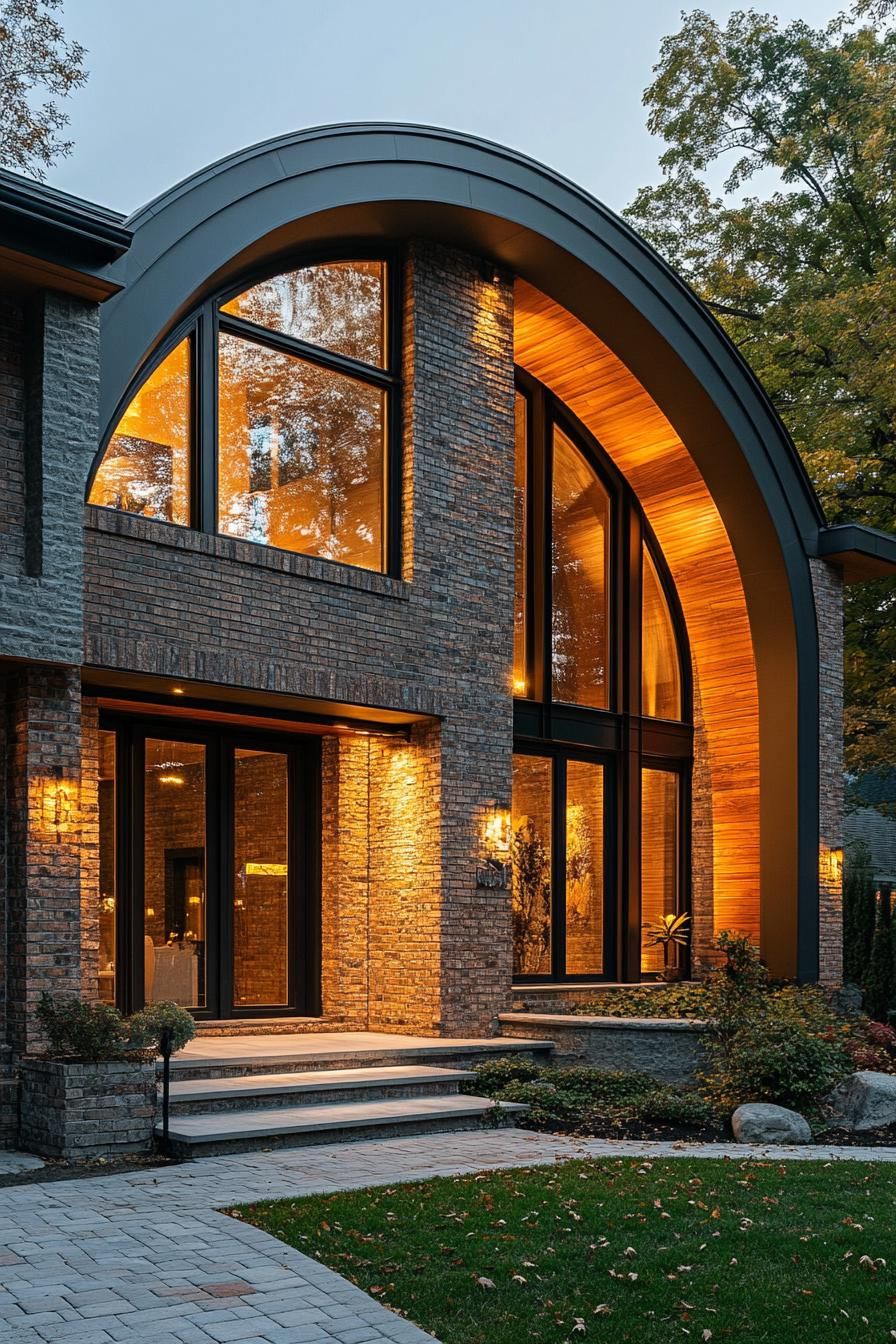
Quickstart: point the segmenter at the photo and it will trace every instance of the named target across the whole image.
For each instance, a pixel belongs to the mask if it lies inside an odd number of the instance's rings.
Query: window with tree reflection
[[[222,301],[210,299],[187,324],[191,329],[141,385],[113,433],[90,488],[88,502],[184,525],[201,527],[262,544],[373,570],[388,569],[398,550],[388,533],[389,419],[398,381],[390,354],[387,265],[379,260],[321,262],[269,277]],[[191,378],[192,350],[197,333],[197,378]]]

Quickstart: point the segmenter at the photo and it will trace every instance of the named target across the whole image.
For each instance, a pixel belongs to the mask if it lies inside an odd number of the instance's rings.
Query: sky
[[[678,29],[681,4],[672,0],[299,0],[66,0],[63,21],[69,36],[86,46],[89,82],[67,100],[74,151],[47,174],[51,185],[128,214],[176,182],[233,151],[282,133],[317,125],[356,120],[418,122],[468,132],[511,146],[558,170],[618,211],[631,200],[639,186],[657,180],[660,144],[647,133],[641,99],[663,36]],[[841,6],[831,0],[753,0],[753,7],[822,26]],[[702,0],[701,6],[722,21],[738,5]]]

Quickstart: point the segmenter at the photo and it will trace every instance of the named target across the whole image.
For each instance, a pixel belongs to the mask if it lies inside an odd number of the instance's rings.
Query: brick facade
[[[404,739],[377,735],[326,736],[322,744],[322,1026],[462,1035],[488,1033],[511,1000],[510,893],[475,886],[488,814],[510,806],[513,711],[510,683],[513,610],[513,279],[482,259],[435,244],[411,244],[404,262],[402,574],[384,576],[124,514],[82,507],[84,485],[97,443],[98,311],[88,302],[52,293],[28,302],[0,298],[0,570],[4,585],[0,647],[5,664],[0,732],[5,814],[0,833],[7,982],[0,1003],[4,1036],[19,1052],[39,1045],[33,1008],[44,987],[96,994],[101,943],[98,705],[81,694],[80,667],[210,683],[239,692],[274,692],[430,716]],[[839,978],[840,876],[824,854],[839,848],[842,807],[842,610],[838,571],[812,561],[821,649],[821,958],[823,979]],[[695,969],[710,956],[714,934],[712,796],[698,693],[691,835]]]
[[[839,570],[822,560],[810,560],[820,651],[819,688],[819,976],[823,983],[840,984],[842,977],[842,863],[844,801],[843,695],[844,683],[843,584]]]

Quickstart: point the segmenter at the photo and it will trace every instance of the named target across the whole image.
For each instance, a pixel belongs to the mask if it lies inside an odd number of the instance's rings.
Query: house
[[[692,913],[691,971],[707,963],[719,929],[740,928],[758,940],[775,976],[839,981],[842,778],[842,585],[896,571],[896,539],[858,526],[828,526],[792,443],[749,369],[698,299],[621,220],[569,181],[514,152],[468,136],[413,126],[361,124],[310,130],[261,144],[201,170],[127,219],[6,173],[1,178],[0,634],[5,772],[3,1022],[8,1059],[39,1045],[35,1006],[42,991],[78,993],[130,1009],[166,998],[192,1009],[209,1032],[262,1023],[272,1031],[363,1031],[489,1037],[517,982],[558,992],[658,975],[663,960],[644,940],[644,923],[672,910]]]

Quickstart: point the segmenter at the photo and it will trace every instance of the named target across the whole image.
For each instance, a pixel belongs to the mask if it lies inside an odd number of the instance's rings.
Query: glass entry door
[[[123,955],[108,958],[117,1002],[127,1012],[146,1003],[172,1001],[208,1019],[318,1012],[318,899],[317,886],[319,745],[316,740],[247,735],[201,726],[177,734],[172,723],[112,717],[103,720],[104,741],[114,745],[116,806],[101,810],[100,846],[124,899],[117,900],[115,937],[105,940]]]

